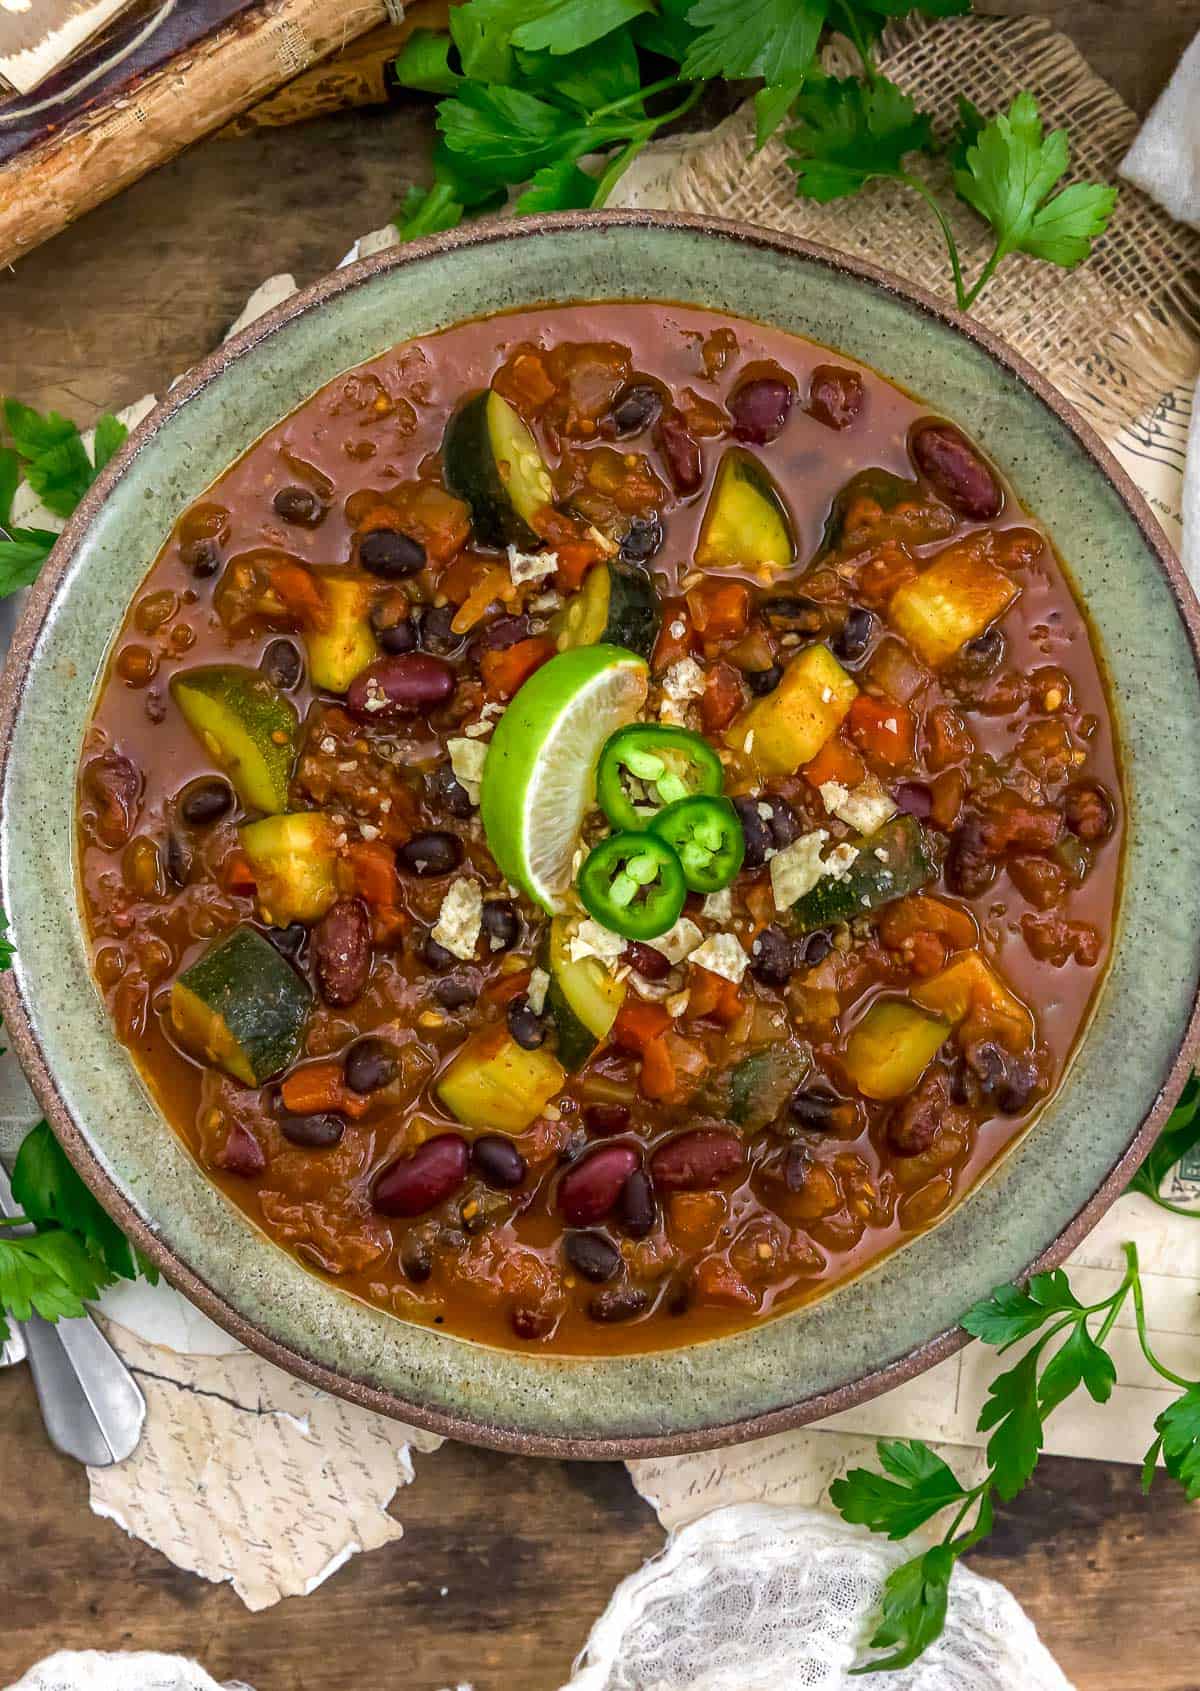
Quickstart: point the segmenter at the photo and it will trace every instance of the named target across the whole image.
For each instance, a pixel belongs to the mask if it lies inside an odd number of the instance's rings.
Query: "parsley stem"
[[[867,41],[860,27],[859,20],[852,6],[845,0],[836,0],[842,15],[844,32],[851,41],[861,60],[865,78],[870,85],[874,86],[878,80],[878,74],[875,68]]]
[[[1147,1333],[1143,1291],[1140,1275],[1136,1245],[1131,1241],[1125,1244],[1124,1248],[1129,1266],[1130,1281],[1133,1297],[1137,1330],[1140,1346],[1147,1361],[1158,1375],[1187,1393],[1197,1382],[1188,1380],[1166,1367],[1156,1356],[1150,1344]]]
[[[639,137],[631,141],[613,157],[600,179],[594,194],[592,203],[593,207],[599,207],[605,204],[614,186],[628,166],[647,144],[648,137]]]
[[[947,244],[955,286],[956,304],[960,310],[967,310],[971,300],[966,296],[957,245],[950,223],[939,202],[928,185],[920,177],[902,171],[897,178],[922,196],[932,209],[940,225]],[[988,279],[986,273],[982,280]]]
[[[1200,1219],[1200,1210],[1189,1208],[1176,1204],[1164,1199],[1160,1196],[1155,1195],[1150,1198],[1161,1209],[1188,1219],[1196,1220]],[[1150,1197],[1151,1195],[1143,1191],[1141,1195]]]
[[[961,305],[961,310],[969,310],[992,276],[1006,254],[1005,246],[1001,240],[997,245],[976,281],[967,294]]]
[[[942,1540],[944,1544],[951,1545],[970,1509],[978,1503],[990,1484],[990,1479],[985,1479],[968,1493]]]
[[[637,126],[638,131],[643,132],[647,139],[657,130],[685,115],[699,100],[707,86],[707,82],[697,82],[692,85],[688,94],[677,106],[655,118],[650,118]]]
[[[666,77],[655,83],[639,88],[630,94],[593,110],[589,115],[589,121],[594,121],[605,117],[612,113],[620,111],[633,104],[643,101],[649,96],[681,85],[681,80],[677,75]]]
[[[19,1214],[11,1217],[7,1216],[0,1218],[0,1231],[21,1226],[36,1225],[28,1217]]]

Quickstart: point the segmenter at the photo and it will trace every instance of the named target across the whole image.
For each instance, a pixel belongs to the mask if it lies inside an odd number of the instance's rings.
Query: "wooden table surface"
[[[479,1691],[551,1691],[566,1679],[572,1658],[617,1582],[660,1547],[663,1535],[620,1466],[521,1461],[454,1445],[417,1462],[417,1479],[397,1500],[406,1536],[386,1549],[355,1558],[314,1595],[250,1616],[227,1587],[208,1586],[89,1512],[85,1474],[47,1447],[26,1369],[0,1373],[0,1479],[5,1527],[0,1570],[0,1685],[55,1648],[161,1649],[195,1656],[219,1679],[241,1678],[261,1691],[332,1691],[355,1679],[425,1691],[469,1681]],[[385,221],[408,179],[425,180],[432,128],[428,106],[417,104],[388,113],[346,116],[236,142],[207,142],[95,213],[0,278],[0,390],[83,419],[157,389],[208,350],[264,275],[288,269],[303,283],[330,269],[361,231]],[[1049,1458],[971,1562],[1013,1589],[1079,1691],[1200,1691],[1200,1618],[1193,1582],[1200,1551],[1200,1515],[1166,1487],[1144,1500],[1132,1467]],[[1075,39],[1094,65],[1138,110],[1147,110],[1200,21],[1200,0],[983,0],[987,12],[1043,11]]]

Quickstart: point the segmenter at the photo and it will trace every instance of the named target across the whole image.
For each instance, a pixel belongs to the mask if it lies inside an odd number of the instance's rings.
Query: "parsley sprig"
[[[1069,269],[1083,260],[1111,217],[1117,191],[1103,184],[1060,185],[1071,160],[1064,130],[1044,135],[1037,103],[1027,92],[988,122],[968,101],[960,101],[960,125],[949,146],[953,190],[995,233],[991,254],[969,286],[943,197],[911,161],[940,154],[930,117],[876,68],[872,54],[885,20],[916,12],[939,18],[967,13],[969,0],[646,0],[472,0],[451,9],[448,32],[417,30],[394,65],[400,84],[439,96],[433,187],[410,188],[395,222],[406,240],[455,227],[464,217],[494,211],[513,195],[516,214],[603,206],[621,174],[653,136],[686,113],[718,81],[760,80],[754,101],[758,147],[792,119],[784,135],[799,194],[825,202],[858,192],[875,179],[894,179],[926,199],[947,244],[956,304],[968,310],[1006,257],[1019,252]],[[829,29],[847,35],[862,61],[862,77],[830,79],[817,68],[817,49]]]
[[[0,1344],[10,1335],[6,1315],[25,1321],[33,1312],[50,1321],[84,1315],[85,1305],[118,1279],[133,1279],[141,1274],[156,1283],[157,1271],[131,1246],[82,1181],[44,1121],[33,1128],[22,1143],[12,1175],[12,1190],[22,1215],[12,1220],[0,1219]],[[13,1235],[13,1227],[31,1223],[37,1228],[35,1233]]]
[[[1160,1457],[1168,1475],[1182,1485],[1190,1502],[1200,1498],[1200,1381],[1189,1380],[1161,1362],[1149,1341],[1136,1245],[1125,1244],[1126,1271],[1115,1292],[1093,1304],[1081,1304],[1062,1269],[1034,1276],[1025,1287],[1001,1286],[971,1308],[961,1322],[970,1334],[1001,1353],[1032,1339],[1015,1364],[991,1381],[977,1427],[988,1434],[986,1475],[975,1487],[964,1486],[946,1463],[921,1440],[880,1440],[876,1448],[882,1472],[858,1467],[831,1485],[830,1499],[846,1520],[900,1541],[946,1512],[953,1511],[940,1541],[897,1567],[886,1581],[871,1647],[884,1653],[855,1670],[856,1674],[889,1671],[910,1665],[943,1630],[953,1564],[992,1530],[996,1502],[1011,1502],[1029,1482],[1043,1448],[1045,1419],[1081,1388],[1099,1405],[1110,1399],[1118,1374],[1105,1344],[1122,1311],[1131,1304],[1141,1352],[1152,1370],[1182,1394],[1155,1419],[1155,1437],[1143,1464],[1143,1489],[1150,1490]],[[1197,1135],[1195,1119],[1200,1107],[1200,1083],[1192,1080],[1160,1140],[1169,1156],[1184,1134]]]
[[[1186,1208],[1163,1197],[1160,1189],[1165,1178],[1181,1159],[1200,1142],[1200,1076],[1192,1075],[1186,1085],[1178,1103],[1168,1119],[1157,1141],[1131,1181],[1129,1190],[1140,1192],[1162,1209],[1190,1219],[1200,1219],[1200,1210]]]
[[[125,439],[127,428],[109,413],[100,417],[96,425],[92,453],[90,458],[77,425],[54,411],[43,414],[11,398],[3,400],[3,425],[11,446],[0,445],[0,547],[0,598],[32,583],[58,537],[54,531],[35,527],[17,527],[11,519],[18,486],[23,477],[47,509],[59,517],[69,517],[88,488]]]

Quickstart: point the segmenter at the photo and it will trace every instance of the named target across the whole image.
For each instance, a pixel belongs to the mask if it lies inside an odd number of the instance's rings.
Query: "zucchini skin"
[[[793,928],[802,934],[866,914],[931,883],[938,871],[926,838],[916,818],[901,814],[858,842],[859,856],[846,876],[838,881],[826,876],[792,907],[789,919]],[[887,853],[883,859],[877,856],[876,851]]]
[[[289,1066],[299,1052],[306,1020],[313,1005],[313,992],[299,974],[257,929],[243,924],[218,941],[177,977],[171,992],[171,1020],[179,1036],[198,1057],[220,1067],[249,1086],[260,1085]]]
[[[657,589],[648,572],[618,560],[594,564],[578,592],[560,612],[555,626],[560,651],[574,646],[604,643],[619,646],[650,662],[662,625],[662,608]]]
[[[507,482],[496,460],[490,404],[493,398],[507,404],[488,388],[466,400],[453,414],[447,426],[442,447],[447,487],[470,507],[475,538],[482,543],[502,549],[511,544],[525,550],[541,545],[541,540],[514,503],[511,472]],[[541,467],[546,478],[545,503],[552,502],[552,491],[546,471]]]
[[[289,701],[258,671],[229,664],[180,671],[170,682],[171,695],[194,734],[220,768],[226,771],[244,804],[268,814],[278,814],[288,809],[288,789],[301,733],[298,715]]]

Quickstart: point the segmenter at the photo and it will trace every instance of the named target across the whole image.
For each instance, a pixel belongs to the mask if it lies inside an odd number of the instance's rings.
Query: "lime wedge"
[[[572,879],[572,863],[586,812],[595,803],[595,771],[602,745],[615,730],[634,720],[648,693],[648,670],[645,661],[623,648],[602,644],[565,650],[538,669],[519,690],[498,723],[488,750],[481,786],[481,814],[490,849],[505,876],[550,914],[562,912]]]

